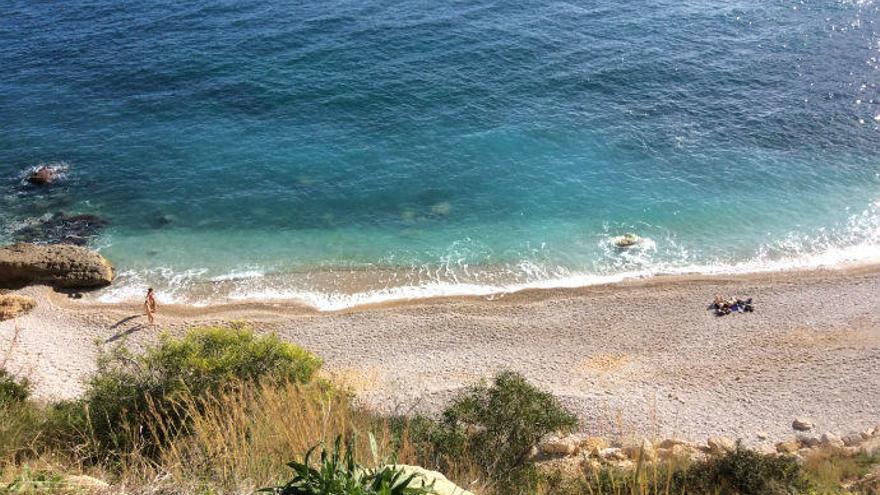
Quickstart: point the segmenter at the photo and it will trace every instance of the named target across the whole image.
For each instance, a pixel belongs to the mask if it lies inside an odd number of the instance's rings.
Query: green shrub
[[[531,385],[520,374],[506,371],[497,375],[492,386],[480,385],[470,388],[456,398],[444,412],[440,423],[419,417],[408,422],[410,439],[423,456],[429,453],[436,468],[445,472],[462,463],[478,466],[483,476],[509,493],[519,493],[528,490],[534,480],[534,467],[530,457],[532,450],[543,436],[553,432],[571,431],[577,426],[577,418],[563,408],[555,398]]]
[[[23,402],[29,398],[30,394],[30,385],[27,379],[18,379],[4,369],[0,367],[0,405],[13,402]]]
[[[54,494],[69,493],[73,491],[65,489],[63,477],[59,474],[43,470],[33,471],[25,464],[19,473],[8,483],[4,486],[0,486],[0,494],[32,495],[43,494]]]
[[[22,454],[33,448],[34,442],[41,427],[41,413],[28,399],[30,394],[30,384],[25,380],[18,380],[4,369],[0,368],[0,464],[5,463],[16,462]]]
[[[313,447],[305,454],[303,462],[292,462],[288,464],[295,472],[295,476],[288,482],[281,486],[264,489],[260,491],[280,495],[427,495],[433,493],[430,486],[418,486],[417,474],[406,475],[403,470],[388,466],[370,471],[355,463],[353,445],[349,442],[343,450],[341,437],[337,437],[333,450],[322,448],[317,466],[313,466],[310,459],[317,447]]]
[[[687,471],[685,483],[696,488],[701,488],[705,491],[716,489],[723,494],[752,495],[777,495],[805,493],[810,489],[810,483],[800,464],[793,457],[761,454],[738,445],[734,451],[698,464]]]
[[[0,403],[0,467],[4,464],[15,464],[28,454],[34,450],[35,442],[39,435],[42,428],[42,416],[39,410],[29,402],[12,402]]]
[[[213,327],[193,329],[182,340],[163,335],[159,345],[148,348],[143,355],[133,356],[123,346],[100,358],[98,371],[90,381],[81,403],[81,411],[70,408],[63,412],[72,423],[80,422],[80,429],[89,433],[99,451],[129,452],[139,449],[149,455],[150,450],[181,430],[185,423],[177,401],[185,391],[187,397],[197,397],[220,390],[228,386],[254,382],[264,379],[297,382],[308,382],[321,365],[320,359],[299,347],[282,341],[274,335],[258,336],[247,326],[239,324],[228,328]]]
[[[564,494],[575,493],[620,494],[638,493],[644,495],[684,494],[743,495],[790,495],[815,493],[806,470],[792,457],[763,454],[737,446],[737,450],[702,461],[679,465],[671,464],[638,464],[635,471],[624,471],[611,466],[605,466],[589,474],[579,483],[567,483],[549,476],[548,481],[565,487],[565,489],[554,489],[552,493]]]

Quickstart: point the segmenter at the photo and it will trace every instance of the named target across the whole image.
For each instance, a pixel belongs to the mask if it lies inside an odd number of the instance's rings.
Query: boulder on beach
[[[36,302],[32,297],[15,294],[0,294],[0,321],[11,319],[26,313],[36,306]]]
[[[730,438],[719,436],[712,436],[707,439],[707,446],[710,452],[717,455],[721,455],[728,452],[732,452],[736,450],[736,442]]]
[[[418,466],[408,465],[395,465],[394,468],[403,471],[405,477],[415,474],[416,476],[410,484],[411,489],[424,486],[432,486],[432,493],[439,495],[473,495],[473,493],[462,488],[450,481],[441,473],[435,471],[431,471]]]
[[[776,444],[776,452],[783,454],[796,454],[800,447],[799,443],[795,440],[787,440],[789,441],[780,442]]]
[[[19,243],[0,248],[0,287],[15,287],[30,284],[47,284],[59,288],[91,288],[109,285],[113,277],[113,268],[109,261],[99,254],[82,247],[64,244],[46,245]]]
[[[565,437],[553,436],[542,441],[539,447],[540,451],[545,455],[552,456],[567,456],[576,454],[578,451],[578,446],[574,438],[570,437],[571,436]]]
[[[792,428],[796,431],[809,431],[813,429],[814,425],[812,421],[806,418],[800,417],[794,420],[792,424]]]

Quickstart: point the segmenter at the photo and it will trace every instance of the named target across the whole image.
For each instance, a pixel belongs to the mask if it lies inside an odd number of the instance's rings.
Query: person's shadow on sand
[[[108,328],[112,330],[117,328],[124,324],[137,318],[141,316],[140,314],[136,314],[122,319],[118,321]]]
[[[104,343],[110,343],[118,340],[144,328],[144,324],[137,324],[123,331],[117,333],[106,339]],[[109,329],[113,330],[141,316],[139,314],[124,318],[110,326]]]

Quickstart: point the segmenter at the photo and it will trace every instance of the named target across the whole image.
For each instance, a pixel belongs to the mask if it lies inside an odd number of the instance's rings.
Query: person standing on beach
[[[147,318],[150,325],[153,325],[155,320],[155,314],[157,307],[157,303],[155,297],[154,291],[152,288],[148,288],[146,297],[144,305]]]

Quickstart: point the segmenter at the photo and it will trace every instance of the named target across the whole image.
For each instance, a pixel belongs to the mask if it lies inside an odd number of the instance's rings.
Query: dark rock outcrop
[[[99,234],[102,229],[107,225],[107,221],[93,215],[67,215],[60,211],[46,220],[24,228],[14,233],[15,240],[22,242],[34,242],[56,244],[72,244],[80,246],[86,245],[91,238]]]
[[[55,181],[57,175],[54,169],[48,166],[42,166],[33,171],[27,178],[28,182],[35,185],[48,185]]]
[[[113,268],[109,261],[99,254],[82,247],[62,244],[56,245],[44,245],[19,243],[9,246],[0,248],[0,287],[14,287],[36,283],[42,283],[52,285],[57,288],[89,288],[105,286],[111,283],[113,276]]]

